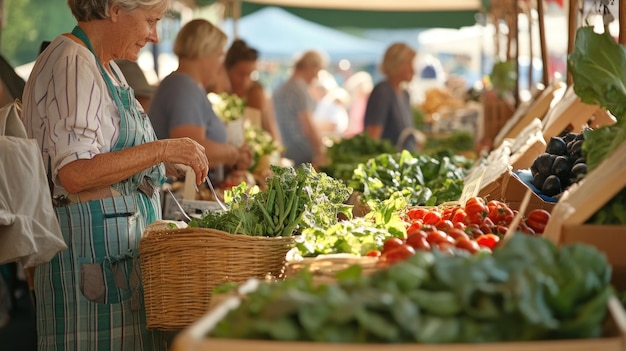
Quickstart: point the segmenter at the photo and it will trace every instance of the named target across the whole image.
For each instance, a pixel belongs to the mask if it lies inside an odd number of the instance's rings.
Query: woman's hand
[[[196,184],[200,184],[204,182],[209,170],[209,164],[206,156],[204,147],[190,138],[183,137],[163,140],[163,145],[161,153],[161,158],[162,162],[183,164],[192,168],[196,176]]]

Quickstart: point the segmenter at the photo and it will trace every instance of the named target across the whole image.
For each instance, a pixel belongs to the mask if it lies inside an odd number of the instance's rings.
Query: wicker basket
[[[274,277],[283,277],[286,260],[286,254],[293,246],[293,237],[261,237],[231,234],[219,230],[202,228],[183,228],[179,229],[150,231],[145,232],[140,244],[141,267],[148,328],[166,331],[174,331],[183,329],[209,311],[211,295],[214,288],[226,282],[243,282],[250,278],[266,278],[269,273]]]

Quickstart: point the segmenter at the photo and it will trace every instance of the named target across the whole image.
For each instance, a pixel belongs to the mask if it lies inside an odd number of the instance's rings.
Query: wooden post
[[[575,38],[575,34],[578,27],[578,18],[577,13],[579,5],[579,0],[569,0],[568,23],[568,43],[567,52],[568,56],[573,51]],[[571,86],[573,82],[572,81],[571,73],[567,72],[567,86]]]
[[[540,47],[542,62],[542,82],[546,88],[550,82],[550,76],[549,56],[547,50],[547,45],[546,41],[545,30],[544,11],[543,0],[537,0],[538,23],[539,29],[539,39]]]

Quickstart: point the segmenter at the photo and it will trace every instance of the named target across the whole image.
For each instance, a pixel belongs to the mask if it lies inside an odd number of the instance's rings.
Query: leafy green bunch
[[[393,193],[398,192],[402,193],[410,206],[419,205],[436,205],[449,201],[455,201],[459,199],[463,187],[464,169],[455,165],[449,157],[436,158],[423,155],[414,156],[409,152],[405,150],[400,153],[392,154],[382,154],[358,165],[357,169],[354,170],[353,179],[350,184],[354,189],[362,192],[365,199],[369,200],[373,199],[381,201],[390,198]]]
[[[604,255],[592,247],[578,244],[558,248],[546,239],[519,234],[491,254],[447,256],[437,251],[420,251],[407,260],[365,276],[357,264],[337,274],[337,282],[325,284],[314,283],[311,272],[304,270],[298,275],[280,282],[261,283],[257,290],[247,295],[238,308],[232,311],[209,333],[211,337],[325,342],[334,343],[477,343],[601,337],[609,298],[615,294],[609,282],[611,269]]]

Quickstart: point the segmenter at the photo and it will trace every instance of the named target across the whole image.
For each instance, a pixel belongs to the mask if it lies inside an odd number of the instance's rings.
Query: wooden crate
[[[498,133],[494,141],[494,145],[499,146],[505,139],[512,138],[516,138],[527,125],[531,124],[534,119],[542,120],[551,107],[561,99],[565,91],[565,84],[557,82],[555,82],[544,89],[536,98],[522,104],[518,107],[513,115],[505,124]]]
[[[623,248],[626,247],[626,226],[604,226],[584,224],[587,220],[626,186],[626,141],[583,179],[566,190],[553,210],[551,218],[546,227],[544,234],[547,238],[560,245],[579,242],[594,246],[605,253],[609,262],[613,267],[613,284],[619,288],[626,289],[626,255]]]
[[[375,351],[383,350],[396,351],[540,351],[623,351],[625,346],[626,326],[626,316],[620,302],[613,298],[609,301],[609,320],[605,329],[605,334],[602,338],[590,339],[519,342],[486,343],[476,344],[442,344],[438,345],[420,344],[339,344],[304,342],[295,342],[252,340],[214,339],[205,336],[220,319],[224,317],[229,310],[238,307],[240,299],[234,296],[228,298],[219,306],[182,332],[175,339],[170,351],[212,351],[216,350],[245,351],[251,350],[258,351]]]

